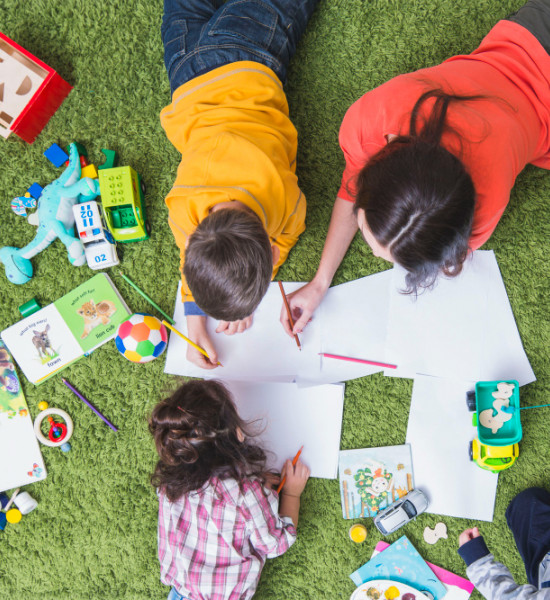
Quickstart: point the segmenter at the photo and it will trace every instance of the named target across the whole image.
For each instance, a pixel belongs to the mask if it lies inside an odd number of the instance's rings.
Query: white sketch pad
[[[286,334],[279,320],[283,301],[278,283],[273,282],[254,315],[252,327],[242,333],[229,336],[223,333],[214,333],[219,321],[207,317],[207,329],[218,352],[218,357],[223,366],[212,370],[204,370],[186,360],[187,343],[171,331],[164,372],[202,378],[214,378],[226,381],[269,381],[294,382],[299,374],[314,381],[319,375],[321,362],[319,354],[320,340],[320,319],[314,319],[300,336],[302,347],[300,352],[294,339]],[[187,336],[187,327],[179,283],[174,315],[175,327]],[[303,286],[303,283],[285,283],[284,287],[287,294]]]
[[[468,411],[466,403],[466,392],[475,388],[473,382],[418,376],[414,382],[406,440],[411,446],[416,487],[425,492],[429,500],[428,513],[480,520],[492,521],[498,479],[498,475],[482,469],[469,459],[469,443],[477,434],[477,429],[472,424],[472,413]]]
[[[385,375],[410,377],[419,374],[468,380],[516,379],[523,385],[536,379],[524,351],[496,259],[493,251],[476,251],[464,266],[463,272],[456,278],[440,278],[434,289],[423,292],[417,299],[399,292],[404,287],[405,271],[399,267],[394,268],[394,281],[391,287],[388,332],[386,352],[399,366],[399,370],[386,370]]]
[[[240,416],[247,421],[260,420],[253,428],[257,431],[264,431],[258,435],[259,445],[274,454],[268,456],[268,467],[280,471],[286,459],[293,459],[300,447],[304,445],[300,459],[310,468],[312,477],[335,479],[337,475],[344,399],[344,384],[299,387],[292,383],[271,383],[225,382],[232,394]]]

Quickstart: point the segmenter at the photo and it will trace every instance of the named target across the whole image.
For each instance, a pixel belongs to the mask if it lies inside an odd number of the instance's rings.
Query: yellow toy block
[[[81,178],[85,177],[89,177],[93,179],[97,179],[98,177],[98,172],[96,166],[92,164],[88,164],[90,165],[87,165],[81,169]]]

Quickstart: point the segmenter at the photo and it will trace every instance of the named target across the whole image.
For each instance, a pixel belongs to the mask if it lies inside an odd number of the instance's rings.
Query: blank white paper
[[[278,283],[272,282],[266,295],[255,312],[252,326],[244,332],[230,336],[215,331],[219,321],[207,317],[207,329],[218,352],[219,360],[223,366],[212,370],[203,370],[186,359],[187,343],[174,333],[170,332],[165,369],[167,373],[203,378],[214,378],[226,381],[269,381],[292,382],[296,380],[299,374],[309,380],[316,380],[320,372],[321,361],[319,356],[320,340],[320,318],[314,319],[299,337],[303,348],[300,352],[294,339],[286,334],[279,320],[283,301]],[[179,283],[174,315],[175,327],[182,333],[187,336],[187,327]],[[303,283],[283,283],[287,294],[303,286]]]
[[[285,460],[294,458],[299,448],[304,445],[300,459],[310,468],[312,477],[335,479],[337,475],[344,397],[344,385],[324,385],[300,388],[296,384],[276,383],[225,382],[231,391],[240,416],[247,421],[257,421],[253,428],[261,432],[258,437],[259,445],[271,453],[268,457],[268,467],[280,471]]]
[[[393,274],[392,269],[333,287],[329,289],[320,307],[321,325],[321,352],[381,362],[393,363],[386,355],[386,340],[389,306],[388,300]],[[323,357],[320,377],[317,381],[326,382],[345,381],[369,375],[384,370],[380,367],[344,361]]]
[[[466,391],[474,389],[474,382],[418,376],[414,382],[406,440],[411,446],[414,471],[415,486],[426,493],[429,500],[428,513],[480,520],[492,521],[498,479],[498,475],[482,469],[469,459],[469,443],[477,434],[477,429],[472,424],[472,413],[468,411],[466,403]]]
[[[390,305],[386,353],[399,366],[398,370],[386,370],[386,375],[413,377],[418,374],[467,380],[517,379],[523,385],[535,380],[521,341],[495,256],[492,251],[476,251],[465,264],[462,273],[455,278],[440,277],[434,288],[423,292],[417,298],[402,294],[398,291],[404,288],[405,270],[399,267],[394,268],[394,279],[390,293]]]

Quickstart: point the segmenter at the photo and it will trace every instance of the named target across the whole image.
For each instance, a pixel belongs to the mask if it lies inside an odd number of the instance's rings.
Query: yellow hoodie
[[[168,138],[182,155],[175,182],[166,199],[169,212],[169,223],[181,254],[181,268],[183,269],[187,239],[216,204],[233,200],[241,201],[260,218],[273,244],[279,248],[280,256],[272,271],[274,276],[305,227],[306,199],[299,188],[295,172],[297,145],[297,132],[289,118],[287,101],[280,81],[271,69],[259,63],[244,61],[225,65],[196,78],[179,87],[173,95],[172,103],[161,111],[160,119]],[[192,295],[182,274],[182,293],[184,301],[193,301]]]

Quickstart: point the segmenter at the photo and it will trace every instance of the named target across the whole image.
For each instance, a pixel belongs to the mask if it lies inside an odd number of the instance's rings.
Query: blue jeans
[[[164,48],[164,58],[172,93],[181,85],[202,74],[224,65],[239,61],[252,61],[261,63],[272,69],[284,84],[286,80],[286,70],[318,0],[229,0],[225,3],[221,0],[164,0],[164,12],[161,31]]]
[[[188,598],[183,596],[177,592],[177,590],[173,587],[172,587],[167,598],[167,600],[189,600]]]

